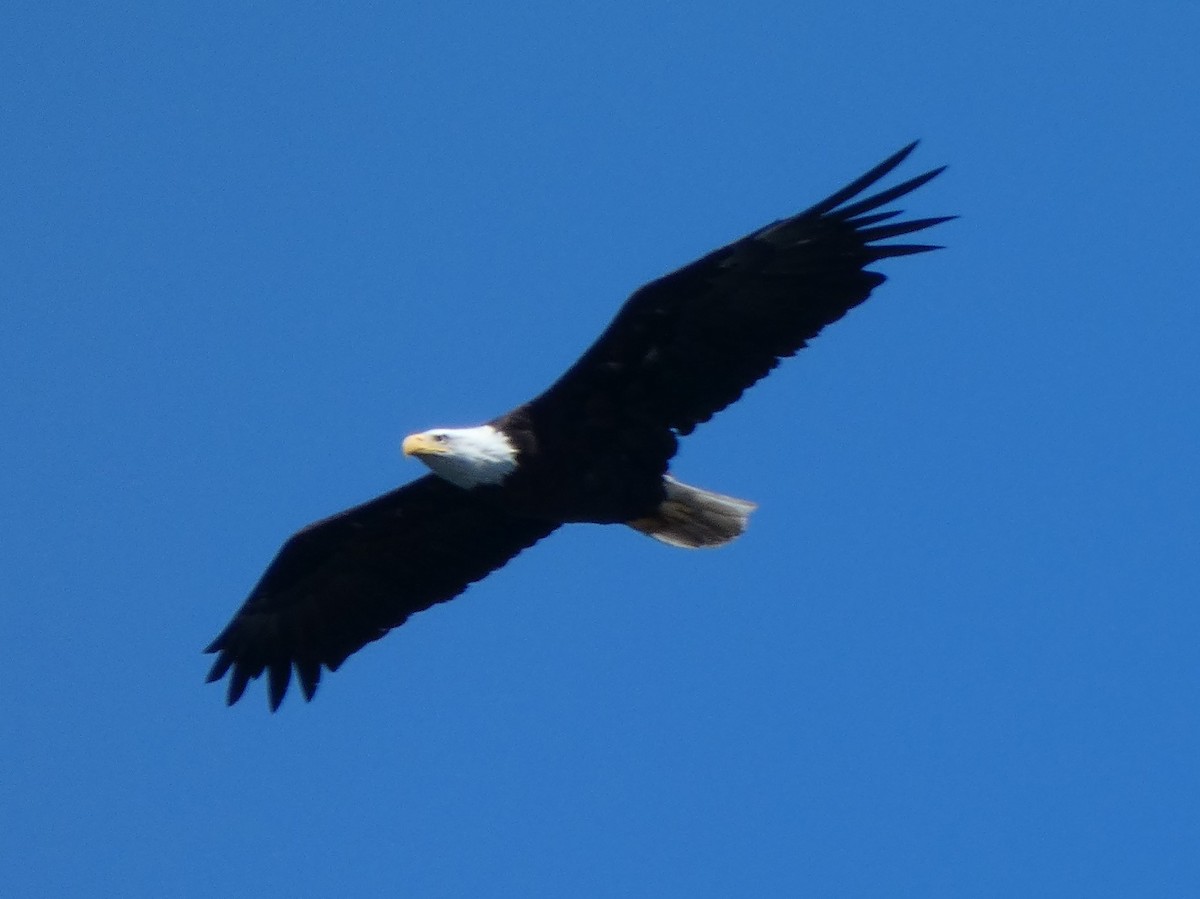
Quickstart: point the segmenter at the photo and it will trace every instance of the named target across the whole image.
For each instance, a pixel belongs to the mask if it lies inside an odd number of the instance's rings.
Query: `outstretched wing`
[[[553,386],[527,406],[531,416],[546,415],[585,430],[592,419],[642,432],[671,430],[683,436],[730,404],[786,357],[802,348],[825,327],[865,300],[886,276],[864,269],[878,260],[940,248],[923,244],[886,244],[879,241],[923,230],[954,216],[882,223],[900,214],[899,210],[879,212],[879,208],[921,187],[944,169],[933,170],[865,199],[850,202],[897,167],[913,151],[914,142],[839,191],[806,211],[768,226],[636,291],[595,343]]]
[[[410,615],[452,598],[555,529],[555,523],[515,517],[488,499],[486,490],[466,491],[430,474],[401,488],[296,532],[283,546],[232,621],[205,651],[218,654],[207,681],[218,681],[230,672],[227,703],[236,703],[250,681],[267,671],[271,708],[277,709],[288,687],[293,667],[306,699],[313,698],[323,669],[336,670],[349,655],[403,623]]]

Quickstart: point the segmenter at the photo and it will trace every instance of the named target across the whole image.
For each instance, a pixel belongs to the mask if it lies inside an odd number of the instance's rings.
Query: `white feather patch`
[[[491,485],[501,483],[517,466],[517,451],[502,432],[489,425],[460,429],[435,429],[425,433],[436,440],[447,450],[437,454],[423,454],[418,457],[437,475],[461,488],[469,489],[479,485]]]

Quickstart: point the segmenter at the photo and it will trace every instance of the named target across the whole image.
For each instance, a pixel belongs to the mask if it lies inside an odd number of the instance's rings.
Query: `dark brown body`
[[[558,522],[621,523],[651,515],[665,497],[663,477],[677,448],[677,437],[667,429],[608,428],[605,416],[580,419],[576,428],[561,428],[538,420],[537,408],[526,405],[489,423],[505,434],[518,450],[518,469],[498,488],[491,488],[511,512]]]

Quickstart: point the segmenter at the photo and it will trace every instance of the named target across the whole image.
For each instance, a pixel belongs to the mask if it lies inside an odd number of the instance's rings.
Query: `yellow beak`
[[[402,444],[402,451],[407,456],[418,456],[424,454],[443,454],[448,451],[444,444],[436,442],[428,433],[412,434],[405,438]]]

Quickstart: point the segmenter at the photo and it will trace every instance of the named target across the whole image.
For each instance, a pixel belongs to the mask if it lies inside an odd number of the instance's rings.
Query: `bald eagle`
[[[270,707],[278,709],[294,671],[306,700],[314,698],[323,668],[336,671],[350,655],[428,607],[446,602],[567,522],[622,523],[669,545],[692,548],[721,546],[743,533],[754,503],[682,483],[667,472],[680,436],[687,435],[868,296],[886,277],[865,268],[880,260],[938,249],[935,245],[879,242],[926,229],[953,216],[894,221],[900,211],[880,208],[928,183],[941,167],[863,199],[860,195],[898,166],[914,150],[914,142],[834,194],[799,214],[774,222],[636,291],[592,346],[542,395],[478,427],[433,429],[405,437],[401,448],[433,472],[387,494],[302,529],[285,543],[232,620],[205,651],[217,654],[207,682],[230,676],[226,702],[237,703],[250,680],[267,672]]]

